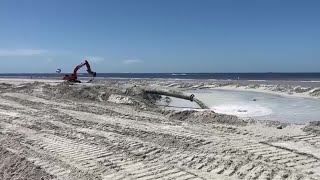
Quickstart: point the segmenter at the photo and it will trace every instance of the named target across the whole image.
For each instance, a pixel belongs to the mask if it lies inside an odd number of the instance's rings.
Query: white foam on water
[[[235,115],[239,117],[247,118],[252,117],[266,116],[271,114],[274,112],[270,109],[259,105],[253,104],[240,104],[236,105],[232,104],[221,104],[223,105],[219,105],[211,107],[212,110],[218,113],[228,114],[231,115]]]

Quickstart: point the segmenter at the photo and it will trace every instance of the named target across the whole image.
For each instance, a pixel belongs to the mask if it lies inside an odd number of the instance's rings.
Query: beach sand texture
[[[169,83],[161,82],[138,82],[109,80],[95,84],[90,84],[67,85],[55,80],[49,81],[0,79],[0,179],[69,179],[73,180],[108,179],[112,180],[121,179],[139,179],[143,180],[164,179],[220,179],[257,179],[261,180],[282,179],[320,179],[320,123],[314,123],[301,125],[268,121],[242,120],[234,116],[219,114],[209,111],[193,111],[175,112],[162,109],[151,104],[154,97],[146,97],[139,89],[131,86],[165,87],[170,88]]]

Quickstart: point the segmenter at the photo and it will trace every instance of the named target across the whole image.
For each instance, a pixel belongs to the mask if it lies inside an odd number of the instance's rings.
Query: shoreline
[[[283,96],[290,97],[298,97],[305,98],[320,99],[320,85],[318,82],[314,83],[308,82],[307,84],[294,81],[285,81],[285,83],[282,81],[217,81],[211,82],[205,81],[201,82],[197,81],[196,82],[192,81],[187,82],[175,81],[168,81],[172,83],[166,86],[179,89],[184,91],[185,90],[209,89],[231,90],[240,91],[248,91],[265,93]]]
[[[308,82],[292,81],[271,81],[265,80],[261,81],[253,80],[247,80],[245,81],[241,80],[237,81],[219,80],[213,80],[215,81],[207,80],[194,80],[196,79],[189,80],[181,79],[177,80],[169,79],[138,79],[130,78],[132,79],[124,78],[98,78],[92,83],[89,84],[93,86],[96,85],[102,85],[106,83],[104,82],[110,81],[131,82],[137,84],[141,84],[141,81],[145,81],[149,82],[149,85],[157,87],[162,87],[184,91],[202,89],[211,89],[237,91],[246,91],[264,93],[282,96],[287,97],[294,97],[316,99],[320,99],[320,85],[320,81],[313,82],[309,81]],[[22,83],[27,82],[31,83],[37,81],[41,82],[54,83],[61,83],[64,81],[59,79],[53,78],[40,78],[36,79],[22,78],[4,78],[0,77],[0,82],[11,83]],[[294,92],[296,88],[301,88],[301,90],[306,92]],[[319,92],[315,95],[310,95],[315,91]],[[185,87],[180,87],[185,85],[186,83],[190,84]],[[280,89],[274,89],[280,85]],[[88,78],[79,78],[85,80]],[[85,81],[81,84],[87,84]],[[280,83],[284,84],[283,87]],[[160,86],[159,84],[165,84]]]
[[[277,95],[285,97],[293,97],[312,99],[319,99],[320,101],[320,97],[312,96],[306,93],[294,93],[290,94],[287,92],[279,92],[266,89],[262,88],[261,87],[256,89],[245,87],[238,87],[230,86],[226,86],[224,87],[209,88],[207,89],[217,90],[221,90],[238,91],[245,91],[254,92],[270,94]]]

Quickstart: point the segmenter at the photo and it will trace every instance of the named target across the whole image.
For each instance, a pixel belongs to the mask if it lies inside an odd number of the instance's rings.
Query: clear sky
[[[320,72],[320,0],[165,0],[0,0],[0,73],[15,72],[55,72],[56,68],[61,68],[63,72],[70,71],[86,57],[92,63],[92,69],[98,72]]]

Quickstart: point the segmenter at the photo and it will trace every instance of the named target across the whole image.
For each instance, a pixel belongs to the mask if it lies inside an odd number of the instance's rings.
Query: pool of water
[[[222,90],[196,90],[185,92],[188,94],[194,94],[197,98],[201,100],[213,110],[219,113],[234,115],[244,118],[252,118],[262,120],[275,120],[283,122],[299,123],[303,123],[313,121],[320,121],[320,100],[316,99],[286,96],[281,96],[272,94],[256,92],[246,91]],[[194,104],[188,103],[183,100],[175,99],[169,104],[175,106],[181,106],[193,108],[198,107]]]

